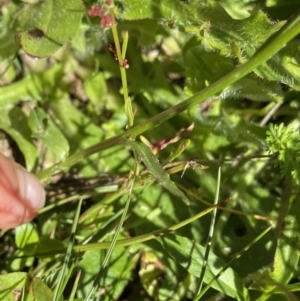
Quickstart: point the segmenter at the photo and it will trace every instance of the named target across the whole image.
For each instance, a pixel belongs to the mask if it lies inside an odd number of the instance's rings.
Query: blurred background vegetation
[[[120,69],[114,53],[115,42],[112,36],[110,23],[102,21],[104,17],[92,17],[87,12],[95,3],[91,1],[72,0],[16,1],[0,1],[0,107],[1,151],[38,175],[56,164],[60,172],[43,179],[47,193],[47,206],[32,223],[1,233],[1,269],[6,278],[16,272],[21,278],[28,273],[35,279],[41,278],[44,291],[40,300],[46,300],[46,291],[51,301],[64,256],[58,250],[68,245],[78,199],[84,196],[75,239],[75,245],[111,241],[123,211],[128,192],[126,185],[136,159],[124,145],[117,144],[88,156],[81,156],[70,168],[62,170],[61,165],[69,156],[128,130],[128,119],[125,113]],[[145,161],[139,168],[144,171],[136,181],[131,197],[131,205],[118,239],[134,237],[170,226],[195,215],[213,204],[218,184],[217,173],[221,165],[220,201],[230,199],[218,213],[213,237],[211,266],[220,269],[241,250],[254,241],[254,245],[230,266],[231,280],[219,278],[206,293],[204,300],[298,300],[299,214],[298,206],[299,180],[299,137],[300,43],[297,37],[278,53],[242,79],[227,87],[220,93],[144,133],[142,138],[136,137],[156,149],[156,156],[165,168],[181,166],[178,173],[172,174],[171,178],[190,200],[190,207],[159,185],[147,171]],[[126,71],[128,88],[137,125],[190,97],[246,62],[271,35],[278,31],[300,6],[298,0],[214,0],[115,0],[111,7],[109,1],[97,3],[108,17],[113,6],[121,42],[126,31],[129,35],[126,57],[129,67]],[[96,300],[192,300],[196,292],[196,283],[202,264],[201,251],[195,251],[192,242],[205,246],[211,218],[206,215],[166,236],[166,241],[156,240],[115,248],[99,284]],[[72,254],[72,262],[59,300],[69,300],[77,270],[82,271],[76,291],[78,298],[84,298],[91,287],[105,256],[105,252],[92,245],[89,250]],[[181,142],[187,142],[187,148],[177,153],[170,166],[170,155],[182,148]],[[261,238],[256,239],[270,224],[274,228]],[[17,287],[18,278],[13,278],[9,285]],[[19,255],[26,256],[21,259],[12,259]],[[47,250],[48,256],[38,254]]]

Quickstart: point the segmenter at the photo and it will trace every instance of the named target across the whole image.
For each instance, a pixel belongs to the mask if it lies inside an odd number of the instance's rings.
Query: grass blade
[[[214,229],[215,221],[216,217],[217,207],[215,207],[214,210],[212,212],[211,222],[208,237],[205,253],[203,261],[202,268],[199,278],[198,284],[196,292],[196,295],[199,295],[201,291],[203,283],[205,273],[209,256],[211,245]],[[220,186],[221,178],[221,167],[219,167],[218,170],[217,187],[215,196],[214,203],[215,206],[217,205],[219,197]],[[197,301],[199,300],[197,297],[193,300]]]
[[[72,227],[71,234],[69,240],[64,261],[63,266],[59,275],[57,284],[55,288],[53,301],[58,301],[62,295],[64,288],[65,285],[67,281],[66,276],[69,272],[68,271],[68,267],[72,253],[72,251],[75,239],[75,235],[81,208],[82,203],[82,199],[80,199],[78,203],[77,209],[75,214],[74,221]]]
[[[92,298],[91,297],[97,288],[100,280],[104,271],[115,246],[120,232],[126,217],[129,208],[131,197],[131,195],[134,183],[134,177],[131,181],[127,199],[121,219],[119,224],[116,230],[116,232],[111,242],[101,267],[94,281],[91,289],[88,294],[85,298],[84,301],[88,301]]]
[[[212,285],[212,283],[218,279],[230,266],[233,262],[234,262],[239,258],[248,250],[260,239],[272,229],[272,226],[270,226],[267,228],[254,239],[245,247],[238,253],[235,256],[235,257],[230,260],[215,276],[204,288],[199,295],[196,296],[197,300],[199,300],[204,294]]]

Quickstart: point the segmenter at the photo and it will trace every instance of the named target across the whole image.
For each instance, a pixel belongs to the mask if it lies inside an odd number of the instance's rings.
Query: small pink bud
[[[96,5],[92,5],[92,6],[88,11],[89,16],[94,17],[103,17],[104,15],[105,9],[95,4]]]
[[[126,69],[130,68],[129,67],[128,61],[129,60],[125,59],[123,61],[123,67]]]
[[[103,16],[101,20],[101,23],[102,27],[107,28],[111,27],[113,25],[111,16],[107,15],[105,16]]]

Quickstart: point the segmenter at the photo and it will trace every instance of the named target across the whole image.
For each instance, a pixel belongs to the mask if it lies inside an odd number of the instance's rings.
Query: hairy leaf
[[[185,195],[176,185],[170,178],[169,174],[163,169],[155,155],[152,152],[150,148],[143,144],[138,142],[134,142],[129,140],[124,140],[124,144],[136,153],[140,159],[145,164],[149,171],[158,182],[161,185],[168,190],[174,195],[178,197],[183,200],[187,204],[189,204],[189,200]]]
[[[228,57],[237,57],[240,63],[246,62],[264,42],[269,37],[276,32],[283,26],[284,22],[275,22],[269,19],[265,13],[259,9],[255,9],[248,18],[241,20],[236,20],[231,17],[219,3],[210,0],[209,4],[204,4],[199,1],[195,3],[185,4],[180,1],[166,1],[154,3],[149,0],[141,2],[137,0],[129,1],[123,2],[124,10],[120,15],[127,20],[152,18],[157,20],[157,22],[167,27],[178,27],[195,34],[201,36],[203,45],[207,51],[217,51],[221,56]],[[300,42],[296,40],[290,43],[281,51],[259,67],[254,72],[259,76],[269,80],[280,81],[298,90],[300,89],[300,78],[299,74],[300,62]]]
[[[18,39],[25,52],[34,57],[46,57],[52,54],[74,37],[79,29],[84,7],[81,0],[70,0],[66,1],[62,0],[45,0],[35,4],[27,5],[19,16],[19,28]]]

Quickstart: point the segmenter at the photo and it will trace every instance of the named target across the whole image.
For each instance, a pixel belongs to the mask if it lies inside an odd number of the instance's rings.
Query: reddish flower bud
[[[103,17],[104,15],[105,9],[95,4],[96,5],[92,5],[92,6],[88,11],[89,16],[94,17]]]
[[[129,67],[128,61],[129,60],[125,59],[123,61],[123,67],[126,69],[130,68]]]
[[[103,16],[101,20],[101,24],[104,28],[108,28],[112,26],[113,25],[111,16],[107,15],[105,16]]]

